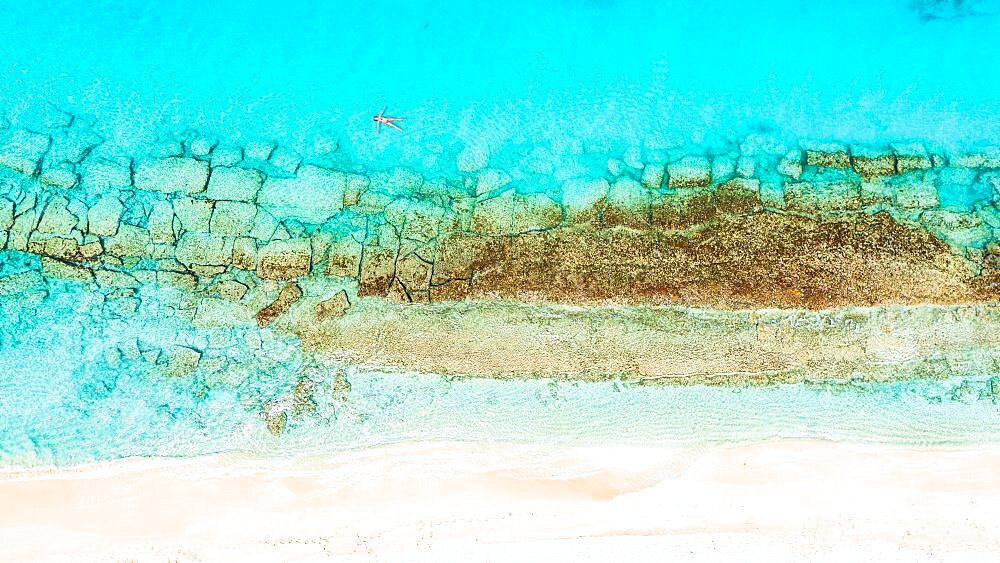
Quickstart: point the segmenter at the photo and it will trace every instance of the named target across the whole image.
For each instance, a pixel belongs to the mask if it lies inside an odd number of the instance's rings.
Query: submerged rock
[[[192,158],[176,157],[149,160],[141,163],[136,167],[134,181],[137,188],[142,190],[169,193],[177,193],[192,194],[201,192],[206,189],[209,172],[207,163]]]
[[[175,139],[167,139],[155,143],[148,147],[146,151],[146,155],[158,158],[177,157],[184,155],[184,149],[180,141]]]
[[[168,201],[158,201],[153,204],[148,220],[147,228],[149,230],[152,242],[156,243],[173,244],[176,239],[176,233],[174,223],[174,215],[173,208]]]
[[[273,436],[279,436],[284,433],[287,426],[287,413],[284,406],[278,403],[270,403],[265,406],[264,413],[265,423],[268,430]]]
[[[289,280],[306,275],[311,271],[311,249],[309,239],[300,238],[294,239],[273,241],[258,250],[258,256],[257,275],[263,279],[282,280]]]
[[[338,371],[335,376],[332,386],[332,391],[336,394],[342,396],[351,392],[351,385],[343,371]]]
[[[947,20],[966,17],[992,15],[1000,13],[1000,6],[994,0],[910,0],[909,6],[919,15],[921,20],[926,21],[941,19]]]
[[[180,223],[180,227],[185,231],[200,233],[205,233],[210,232],[210,225],[214,204],[212,201],[208,200],[188,198],[181,198],[173,201],[173,211]]]
[[[250,141],[245,146],[243,150],[243,157],[246,162],[253,164],[259,164],[268,161],[271,155],[274,151],[276,147],[275,143],[264,141]]]
[[[793,150],[786,153],[779,161],[776,168],[778,173],[792,178],[796,180],[800,179],[803,172],[803,155],[801,150]]]
[[[625,173],[625,164],[622,160],[614,158],[609,158],[607,162],[607,169],[608,173],[615,177],[620,176]]]
[[[188,267],[197,266],[224,266],[230,264],[232,259],[232,246],[223,236],[209,233],[185,233],[178,242],[176,252],[176,257],[178,261]]]
[[[293,151],[284,147],[279,146],[273,152],[270,157],[270,164],[281,173],[291,176],[295,174],[299,167],[303,158]]]
[[[15,209],[15,218],[12,225],[9,229],[7,247],[15,250],[19,250],[23,251],[28,250],[28,244],[29,238],[36,227],[39,214],[32,208],[19,213],[17,206]]]
[[[498,169],[486,169],[481,172],[477,179],[475,187],[475,196],[479,196],[493,192],[507,186],[511,181],[511,177],[505,171]]]
[[[591,220],[595,219],[608,196],[611,187],[607,179],[574,179],[566,181],[563,185],[563,204],[570,220],[575,221]]]
[[[189,291],[193,291],[197,285],[197,278],[190,274],[171,271],[158,271],[151,273],[155,273],[155,282],[158,284],[177,288]],[[139,272],[135,272],[138,279]]]
[[[712,158],[712,163],[711,178],[716,183],[721,183],[733,178],[736,173],[737,162],[734,156],[730,155],[720,155]]]
[[[993,169],[1000,168],[1000,148],[996,147],[987,147],[974,152],[966,153],[954,156],[951,160],[951,165],[960,167]]]
[[[239,301],[247,293],[248,287],[244,284],[235,280],[224,280],[216,284],[213,289],[221,296],[232,301]]]
[[[316,316],[318,320],[322,321],[332,317],[339,317],[344,315],[351,305],[349,298],[346,291],[341,290],[332,297],[316,304],[314,310]]]
[[[44,169],[39,178],[43,185],[66,189],[72,188],[78,183],[79,179],[77,175],[69,165]]]
[[[220,201],[215,204],[210,223],[210,232],[217,235],[237,237],[246,236],[253,227],[257,209],[253,204],[233,201]]]
[[[6,231],[12,227],[14,220],[14,203],[8,199],[0,196],[0,231]]]
[[[936,187],[930,182],[922,181],[914,183],[908,183],[896,186],[895,193],[895,197],[896,205],[905,209],[928,209],[937,207],[939,204],[938,196]]]
[[[742,178],[750,178],[754,177],[756,170],[756,159],[748,156],[741,156],[737,161],[735,173]]]
[[[95,278],[94,273],[91,269],[75,265],[51,258],[43,257],[41,260],[43,274],[47,277],[86,283],[92,282]]]
[[[973,184],[978,175],[978,171],[969,168],[959,167],[945,167],[936,171],[937,180],[939,185],[945,185],[968,186]],[[933,176],[933,174],[928,175]]]
[[[395,197],[409,197],[416,193],[420,193],[424,182],[423,176],[418,172],[409,168],[401,167],[397,166],[371,175],[370,182],[370,187],[374,190],[383,192],[391,195]]]
[[[711,185],[711,167],[708,157],[688,156],[667,165],[668,185],[671,188],[681,188],[704,187]]]
[[[606,206],[603,211],[603,220],[606,225],[620,225],[644,228],[648,226],[648,212],[652,197],[650,191],[637,181],[628,177],[620,177],[610,187],[606,201]]]
[[[203,329],[231,327],[254,323],[254,313],[250,308],[229,298],[218,298],[206,297],[198,300],[194,317],[192,321],[193,326]]]
[[[501,194],[491,198],[476,202],[471,219],[471,224],[474,231],[487,236],[501,236],[511,234],[513,224],[514,190],[509,190]]]
[[[933,233],[946,242],[960,249],[974,247],[983,248],[988,240],[992,237],[992,233],[988,226],[984,225],[982,217],[975,213],[966,213],[943,209],[932,209],[921,213],[920,222],[925,225]]]
[[[45,162],[49,164],[69,163],[78,164],[99,145],[105,140],[87,126],[75,126],[71,128],[55,130],[52,134],[52,145],[45,157]]]
[[[113,256],[142,258],[148,255],[148,251],[151,241],[148,230],[124,223],[119,226],[118,232],[105,240],[105,252]]]
[[[207,187],[206,196],[212,199],[250,202],[254,201],[263,182],[263,176],[259,171],[248,169],[221,166],[217,166],[212,169],[211,177]]]
[[[16,130],[9,134],[0,147],[0,167],[5,167],[21,174],[29,176],[37,173],[42,158],[50,146],[50,136],[25,130]]]
[[[293,412],[297,414],[302,414],[315,412],[317,408],[317,404],[314,397],[317,386],[316,382],[306,377],[304,377],[299,380],[294,389],[292,396],[292,402]]]
[[[811,166],[830,168],[851,168],[850,156],[847,147],[838,143],[815,141],[804,141],[800,143],[804,153],[806,165]]]
[[[649,189],[655,190],[660,188],[663,183],[665,168],[663,164],[659,164],[649,163],[644,166],[642,174],[641,183]]]
[[[44,235],[35,232],[26,242],[22,240],[19,233],[12,231],[9,247],[16,249],[23,242],[25,247],[20,249],[44,256],[48,256],[71,262],[84,262],[94,260],[103,250],[100,240],[92,240],[82,243],[75,237]]]
[[[286,313],[292,305],[303,296],[303,292],[297,283],[291,282],[284,286],[275,300],[266,307],[260,310],[256,316],[257,323],[260,328],[265,328],[278,317]]]
[[[350,237],[345,237],[333,240],[327,250],[327,261],[325,273],[327,276],[354,277],[358,275],[363,248],[362,244]]]
[[[190,142],[190,150],[193,156],[203,158],[208,157],[213,151],[218,144],[218,139],[210,137],[200,136]]]
[[[920,302],[948,303],[994,297],[998,267],[1000,179],[987,148],[931,159],[922,145],[893,144],[891,149],[808,143],[795,150],[776,140],[761,140],[751,152],[735,153],[734,143],[714,145],[710,157],[699,147],[632,149],[625,162],[607,158],[610,148],[568,158],[577,148],[531,151],[532,167],[490,168],[488,154],[466,167],[470,172],[427,179],[414,169],[392,168],[365,177],[302,163],[299,156],[280,147],[250,145],[247,150],[201,147],[197,159],[174,155],[138,164],[133,188],[130,161],[102,149],[84,155],[79,167],[42,155],[40,178],[0,171],[0,244],[42,255],[42,277],[95,281],[107,316],[163,313],[227,339],[234,332],[275,325],[300,327],[315,315],[317,331],[344,331],[380,302],[355,296],[414,302],[483,298],[539,300],[567,303],[685,304],[730,307],[832,307]],[[178,287],[182,302],[163,307],[150,297],[158,285]],[[54,170],[81,172],[79,187],[44,176]],[[18,284],[4,277],[0,289],[16,293]],[[505,162],[529,153],[521,150],[503,154]],[[211,345],[207,358],[216,359],[222,346]],[[168,365],[169,349],[156,362]]]
[[[896,174],[896,155],[884,150],[856,145],[851,147],[851,159],[854,170],[863,178],[870,179],[878,177],[891,176]]]
[[[136,288],[140,285],[137,279],[133,276],[127,273],[104,269],[95,270],[95,277],[98,285],[104,288]]]
[[[57,234],[67,234],[74,229],[80,219],[68,210],[69,201],[62,197],[53,197],[46,206],[38,225],[37,230],[42,233]]]
[[[623,159],[624,164],[631,168],[638,170],[643,168],[641,149],[638,147],[634,146],[627,148],[623,154]]]
[[[261,207],[280,217],[297,218],[307,223],[320,224],[331,218],[343,208],[344,195],[353,175],[326,169],[312,165],[304,165],[299,170],[295,178],[268,178],[258,194],[257,202]]]
[[[201,351],[190,347],[179,345],[174,345],[169,354],[169,359],[164,369],[164,375],[171,377],[183,377],[189,375],[195,371],[202,356]]]
[[[240,237],[233,241],[233,266],[248,271],[256,269],[258,260],[257,243],[255,239],[248,237]]]
[[[99,200],[90,209],[88,213],[88,229],[90,233],[101,236],[114,236],[118,231],[120,221],[125,208],[119,199],[112,195],[106,195]]]
[[[788,208],[806,212],[859,210],[860,206],[860,184],[848,181],[838,182],[805,182],[787,183],[784,188],[785,192],[785,203]]]
[[[214,167],[230,167],[235,166],[243,160],[243,150],[238,147],[227,146],[223,147],[218,147],[211,153],[211,165]]]
[[[557,227],[563,221],[563,211],[560,205],[544,194],[527,194],[515,196],[513,204],[513,218],[512,229],[514,233],[524,233],[549,229]]]
[[[891,143],[890,148],[896,156],[897,162],[897,173],[904,174],[913,171],[925,170],[931,168],[932,164],[931,160],[923,144],[919,143]]]

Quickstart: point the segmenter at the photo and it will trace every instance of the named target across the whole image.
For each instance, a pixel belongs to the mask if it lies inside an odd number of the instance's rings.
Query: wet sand
[[[448,443],[410,443],[308,459],[261,459],[232,455],[182,460],[126,460],[77,468],[9,471],[0,474],[0,538],[7,560],[268,561],[359,560],[709,560],[983,560],[1000,549],[1000,496],[1000,447],[921,448],[789,441],[672,449]]]

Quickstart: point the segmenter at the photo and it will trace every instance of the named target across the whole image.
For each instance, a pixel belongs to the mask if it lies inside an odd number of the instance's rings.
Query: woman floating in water
[[[374,116],[374,120],[376,123],[376,133],[380,133],[380,126],[384,124],[393,128],[399,131],[403,131],[400,127],[394,124],[393,122],[406,119],[402,117],[385,117],[384,113],[388,106],[384,106],[378,115]]]

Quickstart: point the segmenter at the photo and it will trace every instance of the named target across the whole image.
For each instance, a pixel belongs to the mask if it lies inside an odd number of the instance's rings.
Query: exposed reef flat
[[[743,311],[727,311],[673,307],[577,307],[525,304],[500,300],[417,304],[402,308],[380,300],[364,299],[354,304],[349,314],[335,321],[302,323],[288,328],[299,337],[307,350],[353,363],[384,365],[430,373],[498,377],[617,378],[656,382],[760,384],[809,380],[886,380],[1000,373],[1000,308],[991,306],[900,306],[819,311],[778,309]]]
[[[998,373],[997,308],[1000,286],[1000,148],[980,146],[957,154],[912,142],[875,147],[812,141],[792,143],[757,133],[709,147],[678,141],[616,153],[578,154],[572,167],[540,146],[511,161],[471,147],[454,156],[453,168],[432,173],[397,167],[370,172],[342,164],[348,155],[304,154],[262,140],[236,145],[190,131],[152,143],[144,155],[122,154],[84,120],[64,113],[49,130],[0,129],[0,297],[45,302],[66,282],[84,290],[92,316],[108,322],[138,317],[159,341],[116,343],[118,357],[145,356],[168,376],[227,372],[216,345],[280,334],[297,341],[311,353],[426,372],[485,376],[634,377],[645,380],[762,382],[813,379],[916,377]],[[187,330],[183,345],[167,342]]]

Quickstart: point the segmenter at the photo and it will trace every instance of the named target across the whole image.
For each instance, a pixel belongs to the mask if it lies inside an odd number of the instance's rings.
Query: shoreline
[[[438,442],[406,443],[313,458],[261,458],[227,455],[188,459],[128,459],[77,468],[0,472],[0,490],[12,509],[0,516],[0,533],[11,558],[50,560],[73,551],[78,559],[189,560],[239,557],[244,560],[335,558],[339,560],[410,557],[417,560],[449,560],[472,557],[538,557],[550,552],[577,555],[587,560],[627,553],[639,559],[665,553],[696,561],[732,556],[755,560],[785,556],[827,559],[879,554],[891,559],[939,560],[943,557],[984,555],[1000,548],[1000,509],[1000,478],[985,469],[1000,463],[1000,446],[960,447],[903,447],[815,441],[776,441],[687,448],[591,447]]]

